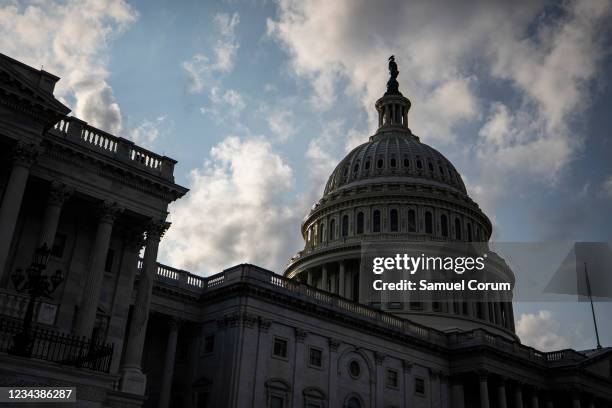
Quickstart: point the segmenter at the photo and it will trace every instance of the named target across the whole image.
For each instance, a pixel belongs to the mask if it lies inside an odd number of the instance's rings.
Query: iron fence
[[[48,361],[70,366],[89,369],[94,371],[109,372],[113,351],[113,344],[68,334],[60,333],[51,330],[39,328],[33,328],[30,332],[29,337],[31,344],[30,358]],[[0,352],[14,354],[16,335],[22,332],[23,325],[21,321],[2,318],[0,322]]]

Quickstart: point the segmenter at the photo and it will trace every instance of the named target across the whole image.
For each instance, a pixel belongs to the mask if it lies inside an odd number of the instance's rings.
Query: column
[[[313,280],[313,274],[312,270],[309,270],[306,272],[307,276],[307,285],[312,286]]]
[[[340,405],[340,401],[338,399],[338,388],[337,384],[338,374],[338,349],[340,345],[340,341],[336,339],[330,338],[329,341],[329,399],[327,406],[334,407]]]
[[[343,297],[345,297],[346,292],[345,289],[345,283],[346,285],[345,278],[345,262],[340,260],[339,265],[339,284],[338,282],[339,288],[339,295]]]
[[[338,273],[337,272],[333,272],[331,273],[330,282],[330,292],[333,293],[337,294],[338,291],[337,284]]]
[[[503,377],[502,376],[499,380],[497,388],[498,404],[498,408],[507,408],[506,389],[505,385],[506,381],[507,380]]]
[[[482,302],[483,319],[488,322],[492,321],[490,315],[489,310],[488,297],[485,291],[483,294]]]
[[[72,194],[72,190],[68,188],[63,184],[58,182],[52,182],[47,201],[39,238],[38,246],[46,245],[50,250],[53,246],[53,245],[63,205],[66,200]]]
[[[538,390],[536,389],[534,389],[531,394],[531,408],[539,408],[539,401]]]
[[[479,372],[479,378],[480,408],[489,408],[489,404],[488,381],[488,373],[483,371],[484,372]]]
[[[170,224],[163,221],[149,223],[147,230],[146,245],[142,269],[140,273],[135,303],[133,309],[132,318],[130,326],[124,360],[121,370],[120,391],[143,395],[146,388],[146,375],[142,374],[141,363],[148,318],[152,288],[157,269],[157,256],[160,239]]]
[[[305,338],[307,337],[307,332],[299,328],[295,328],[295,337],[296,341],[295,345],[294,362],[294,374],[293,383],[295,392],[293,392],[293,407],[298,407],[302,405],[303,401],[303,396],[301,392],[303,388],[304,374],[304,364],[306,356],[304,349]]]
[[[114,203],[104,202],[99,209],[98,225],[92,251],[90,255],[90,260],[85,285],[82,291],[75,329],[75,334],[80,336],[90,337],[93,330],[104,273],[104,268],[114,222],[116,217],[120,211],[119,207]]]
[[[179,327],[179,320],[171,316],[169,323],[169,329],[163,370],[159,404],[159,408],[166,408],[170,407],[170,401],[172,384],[177,342]]]
[[[385,375],[383,365],[384,360],[386,356],[382,353],[376,351],[374,352],[375,364],[376,386],[376,394],[375,399],[376,403],[376,407],[383,407],[384,400],[385,380]]]
[[[9,273],[5,269],[9,252],[11,245],[28,178],[30,169],[39,153],[39,147],[33,144],[18,143],[14,148],[12,158],[13,162],[10,176],[6,188],[2,197],[2,202],[0,206],[0,283],[3,279],[4,275]]]
[[[451,392],[452,408],[464,408],[465,406],[464,388],[462,380],[458,378],[453,378],[451,381]]]
[[[572,408],[581,408],[580,392],[573,392],[572,397]]]
[[[327,267],[324,263],[322,266],[321,279],[321,289],[325,291],[327,291],[329,290],[328,283],[328,272]]]
[[[514,393],[515,398],[515,403],[514,407],[517,408],[523,408],[522,386],[522,383],[518,382],[520,383],[516,383]]]
[[[113,304],[109,326],[108,340],[114,343],[115,348],[118,352],[113,353],[113,358],[111,365],[110,373],[114,374],[118,372],[125,336],[126,327],[137,268],[139,253],[144,244],[144,232],[142,227],[134,225],[124,230],[122,234],[124,245],[121,261],[119,274],[115,288],[113,299]]]
[[[495,295],[494,311],[496,320],[496,324],[501,326],[503,323],[501,313],[501,305],[499,295],[497,295],[496,297]]]

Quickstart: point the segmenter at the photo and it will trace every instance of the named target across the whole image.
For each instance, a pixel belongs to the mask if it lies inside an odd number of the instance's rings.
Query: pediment
[[[0,53],[0,104],[7,106],[11,109],[28,114],[44,124],[48,129],[69,113],[71,110],[54,97],[53,90],[58,78],[41,70],[37,70]]]

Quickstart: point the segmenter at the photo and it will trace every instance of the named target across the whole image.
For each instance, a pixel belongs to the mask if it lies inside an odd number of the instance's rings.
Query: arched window
[[[335,219],[333,219],[330,221],[329,230],[329,239],[330,241],[334,239],[335,237]]]
[[[354,173],[357,173],[359,169],[359,164],[357,163],[355,164],[353,169]]]
[[[381,228],[381,215],[379,210],[374,210],[373,215],[373,223],[372,221],[373,229],[372,227],[373,232],[380,232]]]
[[[369,158],[368,158],[365,163],[365,168],[367,171],[370,167],[370,162]]]
[[[346,237],[348,236],[349,226],[349,219],[348,215],[343,215],[342,220],[342,224],[341,233],[342,237]]]
[[[363,234],[364,230],[364,213],[360,211],[357,215],[357,220],[356,233],[359,234]]]
[[[408,158],[404,158],[403,163],[404,167],[408,168],[409,166],[410,168],[410,162]]]
[[[472,225],[473,224],[469,223],[467,225],[467,236],[468,242],[472,242],[473,238],[472,231]]]
[[[416,161],[417,167],[418,169],[422,169],[422,163],[420,159],[417,159],[417,163]]]
[[[448,219],[446,215],[444,214],[442,214],[440,219],[441,223],[441,232],[443,237],[448,237]]]
[[[390,228],[391,232],[395,232],[399,231],[398,209],[392,209],[390,212]]]
[[[353,301],[359,301],[359,286],[360,288],[359,281],[359,274],[354,272],[353,276],[351,292],[351,296]]]
[[[383,159],[378,159],[377,164],[377,168],[379,168],[379,169],[383,167],[384,161],[383,163]]]
[[[461,223],[459,219],[457,218],[455,218],[455,237],[458,241],[459,240],[462,238],[462,232]]]
[[[411,232],[416,232],[416,214],[415,210],[411,209],[408,212],[408,231]]]
[[[390,161],[390,166],[394,168],[396,167],[396,160],[395,158],[391,158]]]
[[[430,162],[428,162],[428,167],[431,172],[435,171],[434,170],[433,164]]]
[[[348,408],[361,408],[361,404],[359,400],[355,397],[350,397],[346,402],[345,407]]]
[[[432,213],[428,211],[425,214],[425,232],[429,234],[433,234],[433,220]]]

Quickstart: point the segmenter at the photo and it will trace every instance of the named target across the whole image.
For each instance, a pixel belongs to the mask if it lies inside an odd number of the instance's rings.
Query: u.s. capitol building
[[[248,264],[237,265],[207,278],[157,263],[158,246],[167,227],[167,205],[188,192],[173,180],[174,161],[67,115],[71,111],[53,96],[58,77],[0,55],[0,337],[0,386],[76,387],[77,403],[65,406],[104,407],[267,407],[276,408],[319,407],[376,408],[399,407],[599,408],[612,407],[612,349],[541,351],[521,344],[515,332],[511,298],[492,296],[474,303],[446,297],[425,302],[417,300],[373,304],[362,297],[360,281],[362,243],[404,240],[419,242],[487,242],[492,232],[491,222],[468,195],[460,174],[442,154],[424,143],[408,127],[409,100],[400,93],[393,70],[385,95],[376,102],[379,129],[368,141],[352,150],[338,165],[329,178],[322,198],[314,205],[301,226],[306,247],[290,260],[282,275]],[[512,281],[512,272],[500,260],[494,275]]]

